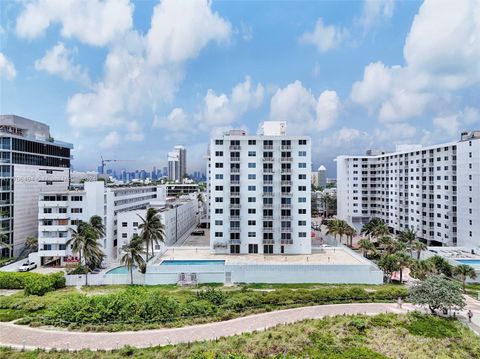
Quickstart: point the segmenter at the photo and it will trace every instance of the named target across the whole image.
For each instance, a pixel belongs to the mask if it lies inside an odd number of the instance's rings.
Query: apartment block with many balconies
[[[460,141],[424,147],[417,145],[401,145],[392,153],[375,152],[369,151],[365,156],[338,156],[337,161],[337,203],[338,217],[347,221],[359,228],[373,217],[382,218],[394,233],[410,228],[416,231],[418,237],[431,245],[474,247],[480,246],[480,131],[462,133]]]
[[[310,182],[311,174],[311,141],[309,137],[301,136],[286,136],[286,123],[270,121],[263,124],[258,135],[248,135],[242,130],[233,130],[211,140],[209,151],[208,179],[210,228],[210,248],[217,253],[305,254],[311,252]]]

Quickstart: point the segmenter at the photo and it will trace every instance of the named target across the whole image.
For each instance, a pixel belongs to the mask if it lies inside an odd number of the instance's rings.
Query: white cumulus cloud
[[[0,78],[4,76],[5,77],[10,80],[16,77],[16,70],[14,65],[4,54],[0,52]]]
[[[84,43],[96,46],[104,46],[127,31],[132,27],[132,16],[134,6],[127,0],[31,0],[26,2],[16,21],[16,32],[21,38],[33,39],[42,35],[50,25],[61,24],[61,35],[66,38],[76,38]]]
[[[339,27],[332,25],[325,25],[323,19],[319,18],[316,23],[315,27],[312,32],[305,32],[299,39],[300,43],[313,45],[316,46],[319,51],[324,52],[331,50],[339,46],[348,36],[348,31],[344,28]]]
[[[73,50],[67,49],[63,43],[60,42],[51,49],[47,51],[44,57],[35,61],[35,67],[37,70],[41,70],[51,74],[57,75],[66,80],[71,80],[76,81],[86,86],[91,84],[87,71],[79,65],[74,63],[72,58]]]
[[[113,132],[108,133],[105,137],[100,143],[100,147],[106,149],[108,149],[117,146],[120,142],[121,136],[115,131],[111,131]]]

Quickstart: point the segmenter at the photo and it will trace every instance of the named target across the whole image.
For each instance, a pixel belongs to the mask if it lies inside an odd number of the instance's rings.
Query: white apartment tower
[[[153,201],[166,202],[166,191],[165,186],[119,186],[105,187],[103,180],[96,182],[85,182],[82,189],[57,192],[41,192],[37,198],[38,202],[38,238],[40,263],[44,265],[54,263],[60,265],[75,261],[71,248],[66,245],[72,234],[72,229],[76,229],[77,224],[81,221],[88,222],[91,217],[95,215],[100,216],[105,227],[106,236],[100,240],[102,249],[108,260],[116,259],[120,249],[117,228],[117,217],[120,213],[145,208]]]
[[[218,253],[241,253],[286,254],[311,253],[311,240],[310,236],[311,220],[310,214],[311,142],[310,138],[303,136],[286,136],[286,122],[269,121],[260,126],[259,135],[248,135],[242,130],[233,130],[211,140],[209,151],[208,177],[210,226],[210,245],[212,250]]]
[[[401,145],[392,153],[375,153],[370,151],[364,156],[338,156],[337,161],[337,197],[338,217],[359,227],[375,216],[383,219],[394,233],[410,228],[416,231],[417,236],[431,245],[474,247],[480,247],[480,131],[462,132],[460,141],[425,147],[418,145]]]
[[[23,252],[26,238],[30,236],[36,237],[38,228],[38,206],[36,205],[40,191],[52,192],[67,189],[69,185],[70,151],[74,147],[70,144],[54,140],[51,136],[49,126],[42,123],[14,115],[0,115],[0,225],[4,237],[3,241],[9,244],[9,246],[0,247],[0,255],[5,256],[18,256]]]
[[[181,182],[186,173],[187,173],[186,168],[186,148],[181,145],[175,145],[173,150],[168,153],[168,176],[169,180]]]

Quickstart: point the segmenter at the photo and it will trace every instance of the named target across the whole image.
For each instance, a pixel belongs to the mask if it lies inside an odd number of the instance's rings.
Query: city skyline
[[[189,171],[202,170],[209,137],[230,128],[243,128],[253,135],[263,120],[286,120],[289,133],[312,136],[313,169],[325,164],[329,176],[335,174],[333,160],[337,155],[362,153],[371,146],[391,151],[397,143],[421,143],[425,145],[458,140],[458,132],[479,128],[480,115],[478,107],[480,40],[473,35],[480,31],[475,20],[476,1],[381,2],[368,0],[344,3],[340,12],[335,2],[290,2],[272,3],[146,1],[136,2],[125,0],[74,2],[56,10],[48,0],[21,2],[5,1],[0,4],[2,11],[0,70],[2,85],[1,113],[19,115],[46,123],[52,127],[54,136],[75,144],[73,165],[80,170],[94,170],[101,157],[135,159],[134,168],[164,167],[167,152],[177,143],[184,143],[189,150]],[[97,24],[103,10],[111,21],[103,21],[99,30],[89,24]],[[431,26],[442,18],[442,32]]]

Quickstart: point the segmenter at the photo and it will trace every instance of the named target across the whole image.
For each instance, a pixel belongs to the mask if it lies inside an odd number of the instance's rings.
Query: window
[[[300,214],[306,214],[306,209],[299,209],[298,212]]]
[[[223,214],[223,209],[219,208],[215,209],[215,214]]]
[[[248,154],[249,157],[255,157],[256,156],[256,152],[254,151],[249,151]]]
[[[251,180],[255,180],[256,178],[256,174],[248,174],[248,179]]]
[[[305,180],[306,178],[306,174],[299,174],[298,177],[300,180]]]
[[[248,145],[256,145],[256,140],[248,140]]]
[[[71,213],[81,213],[83,212],[82,208],[71,208]]]
[[[307,152],[305,151],[299,151],[298,154],[299,157],[305,157],[307,156]]]
[[[220,180],[224,179],[223,178],[223,174],[216,174],[215,177],[215,179]]]
[[[248,236],[249,238],[253,238],[256,237],[256,232],[248,232]]]
[[[251,203],[255,203],[256,201],[256,197],[248,197],[248,202]]]
[[[223,145],[223,140],[217,140],[219,139],[215,140],[215,144],[218,145]]]
[[[298,191],[306,191],[307,190],[306,186],[298,186]]]
[[[81,196],[72,196],[71,199],[71,201],[83,201],[83,197]]]
[[[223,151],[216,151],[215,154],[215,156],[219,156],[219,157],[223,156]]]
[[[223,163],[215,163],[215,168],[223,168]]]
[[[221,226],[222,224],[223,226],[223,221],[221,220],[215,220],[215,225]]]
[[[306,221],[304,220],[299,220],[298,222],[298,226],[306,226]]]
[[[248,208],[248,214],[256,214],[256,209],[254,208]]]
[[[47,214],[51,214],[52,212],[52,208],[44,208],[43,213]]]
[[[306,232],[298,232],[299,239],[300,238],[306,238],[307,234]]]
[[[215,190],[218,191],[223,191],[223,186],[215,186]]]
[[[249,244],[249,245],[248,249],[249,253],[258,253],[258,244]]]
[[[215,197],[215,201],[216,203],[220,203],[223,202],[223,197]]]
[[[256,220],[249,220],[248,223],[248,225],[253,226],[257,225],[256,224]]]
[[[273,254],[273,245],[264,245],[264,254]]]
[[[128,225],[128,223],[126,222],[122,222],[122,227],[127,227]]]
[[[133,222],[133,227],[138,227],[138,222]]]
[[[256,163],[248,163],[248,168],[256,168]]]
[[[248,186],[248,191],[255,191],[256,190],[256,186]]]
[[[306,203],[306,197],[299,197],[298,200],[299,203]]]
[[[223,232],[215,232],[215,236],[216,238],[220,238],[223,237]]]
[[[127,233],[122,233],[122,238],[127,238]]]
[[[299,163],[298,166],[300,168],[306,168],[307,166],[306,165],[308,164],[304,163]]]
[[[230,245],[230,253],[233,254],[239,254],[240,252],[240,245]]]
[[[299,145],[306,145],[307,144],[307,140],[303,139],[305,140],[299,140]]]

